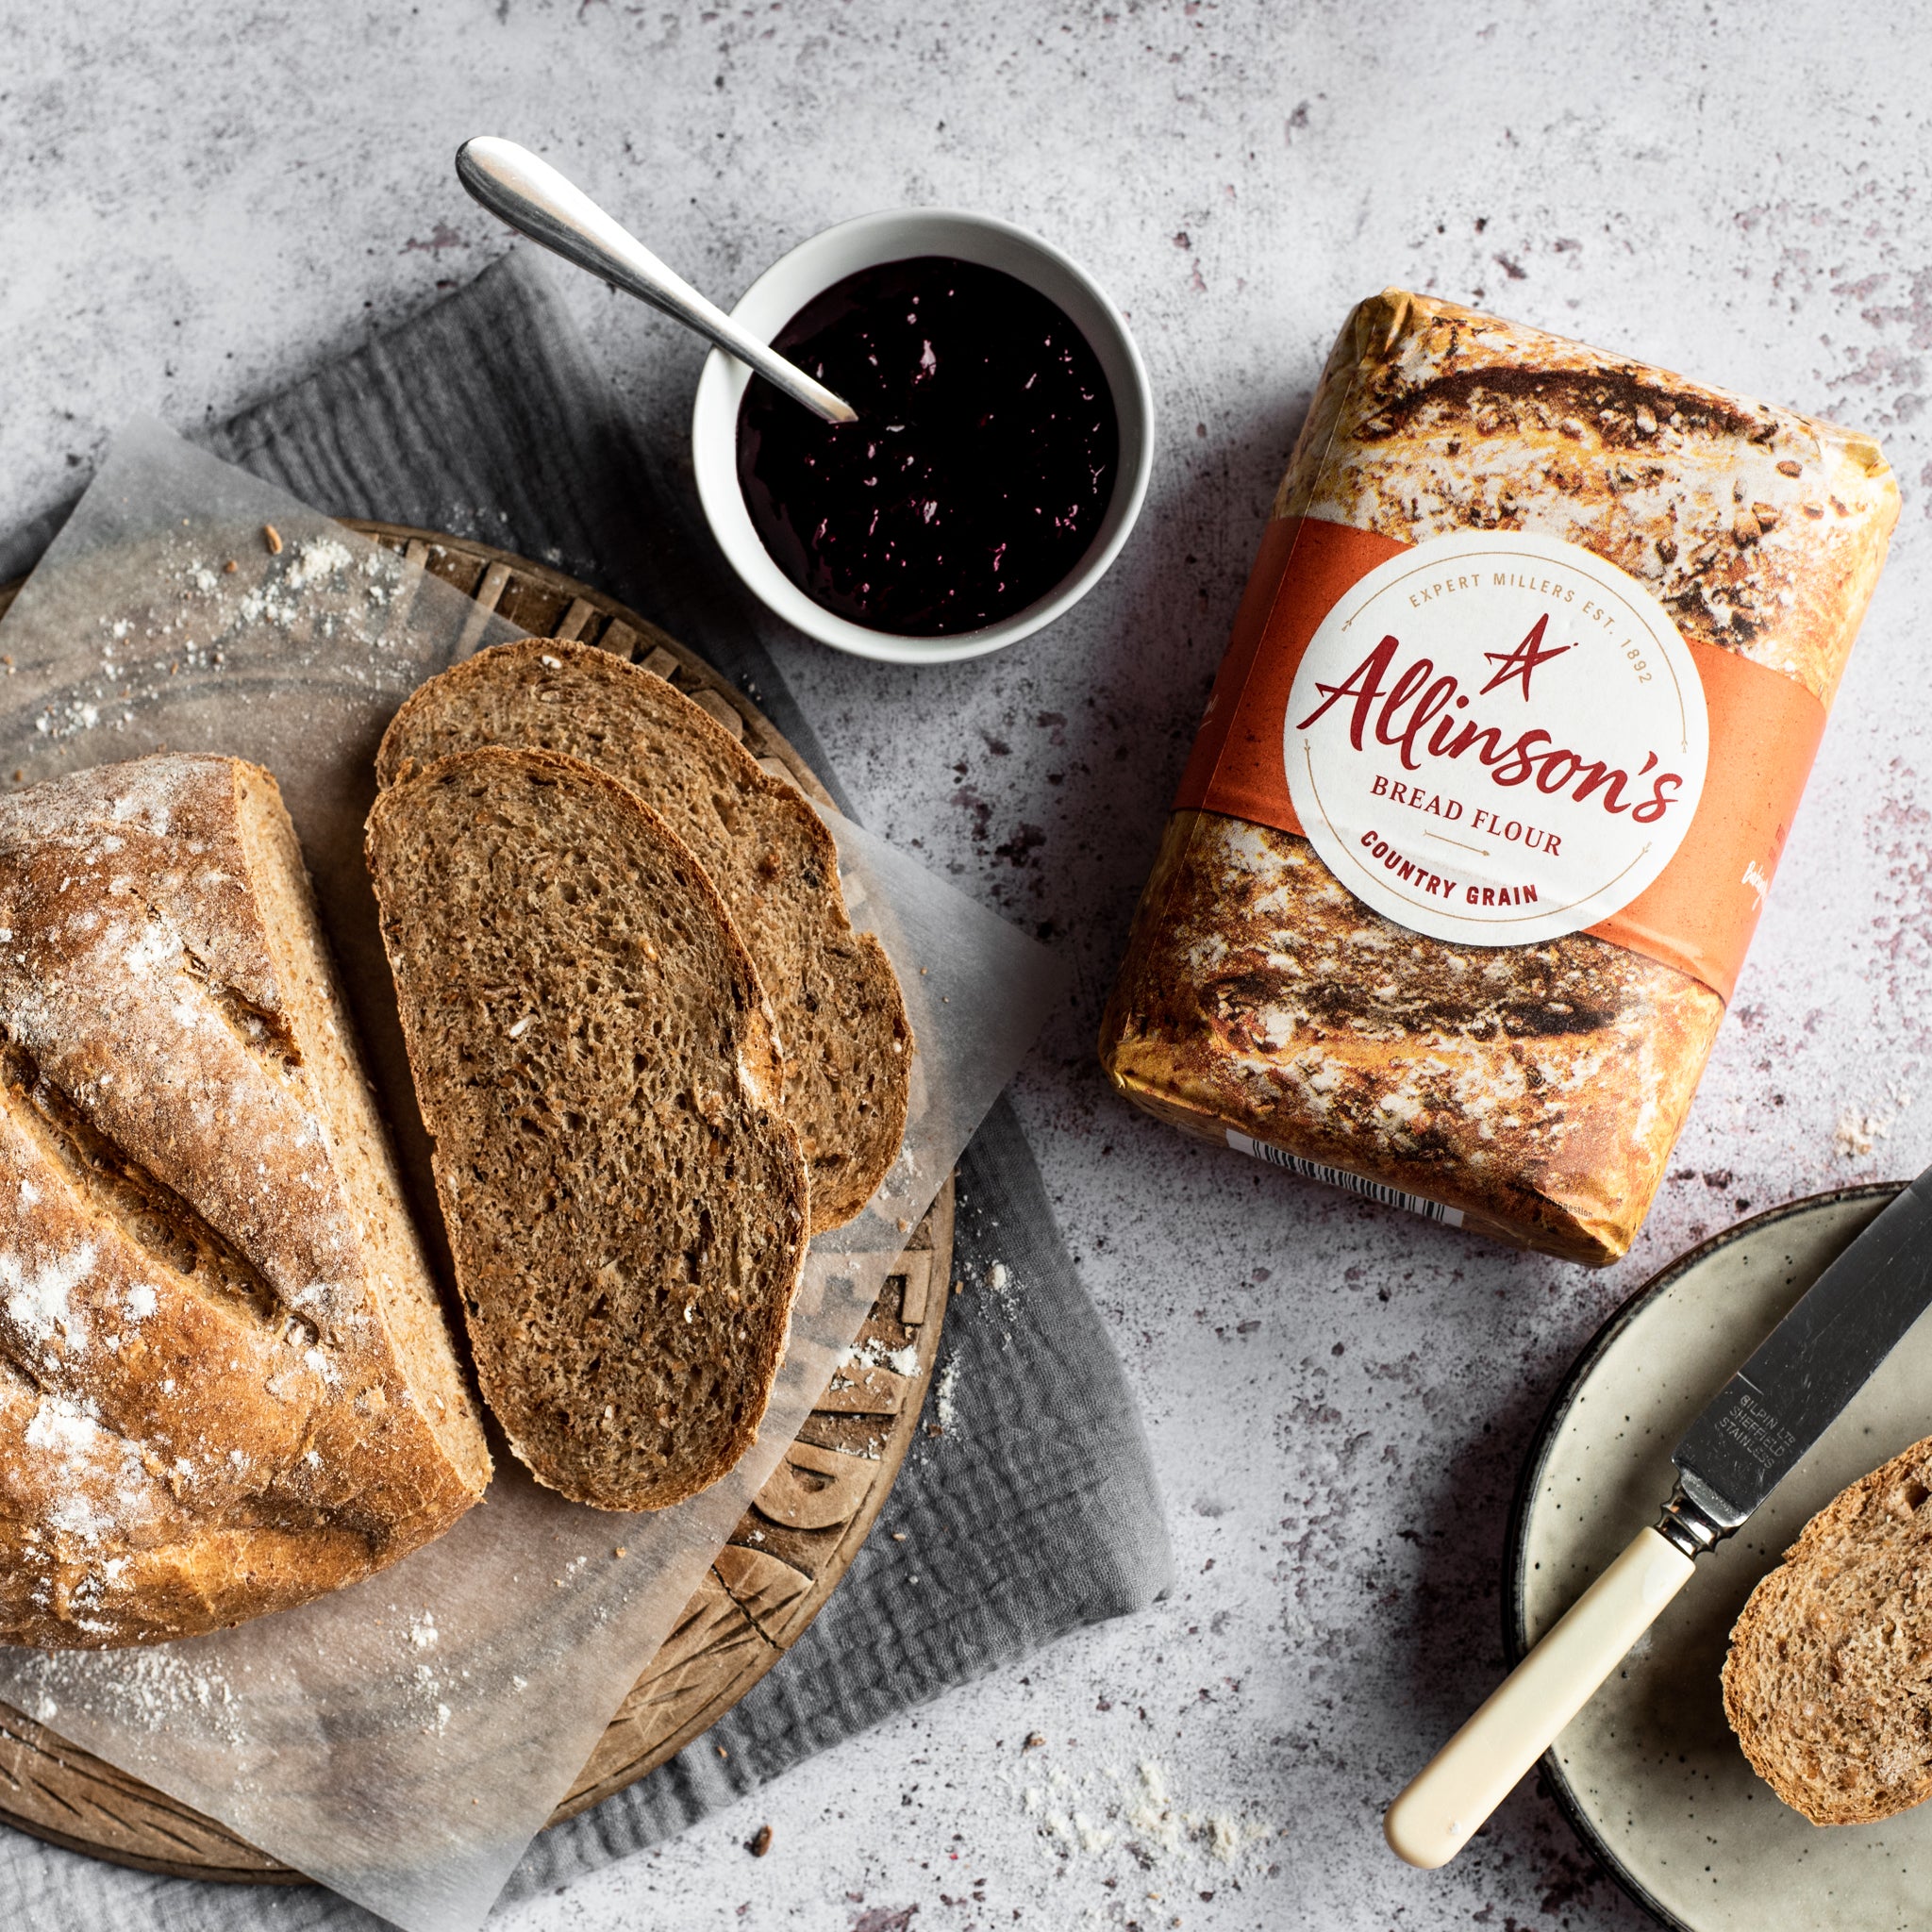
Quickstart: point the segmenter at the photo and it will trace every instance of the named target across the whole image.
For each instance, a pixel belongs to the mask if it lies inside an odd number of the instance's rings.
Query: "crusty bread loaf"
[[[110,1646],[190,1636],[296,1604],[368,1574],[442,1531],[483,1492],[491,1465],[334,980],[296,838],[270,774],[233,758],[171,756],[101,768],[0,799],[0,1641],[52,1647]]]
[[[906,1123],[912,1039],[896,976],[876,939],[853,931],[840,889],[835,841],[798,791],[763,771],[730,733],[666,681],[603,650],[557,641],[525,640],[489,648],[430,681],[407,701],[386,734],[378,755],[378,781],[390,785],[405,767],[484,743],[525,744],[579,758],[631,786],[692,850],[719,891],[775,1010],[785,1062],[784,1109],[800,1136],[810,1170],[814,1231],[842,1224],[860,1212],[898,1154]]]
[[[1932,1440],[1927,1438],[1849,1487],[1809,1521],[1780,1564],[1757,1584],[1735,1625],[1722,1680],[1725,1712],[1748,1759],[1782,1800],[1817,1824],[1872,1824],[1932,1797]]]
[[[1675,968],[1583,932],[1527,947],[1450,943],[1400,926],[1348,892],[1300,835],[1191,808],[1171,818],[1101,1029],[1100,1057],[1117,1089],[1152,1113],[1218,1140],[1228,1130],[1459,1211],[1473,1228],[1596,1265],[1624,1253],[1657,1188],[1722,1020],[1719,993]],[[1392,290],[1357,305],[1335,343],[1274,508],[1275,519],[1305,516],[1414,544],[1465,530],[1520,530],[1581,545],[1632,575],[1663,603],[1685,638],[1742,655],[1830,702],[1881,566],[1899,503],[1895,481],[1873,439],[1435,299]]]
[[[808,1236],[808,1180],[795,1134],[778,1109],[782,1070],[758,978],[714,890],[691,852],[626,787],[579,760],[523,748],[485,747],[409,769],[375,801],[367,844],[411,1064],[483,1394],[517,1454],[541,1481],[574,1500],[611,1509],[650,1509],[680,1501],[726,1474],[753,1441],[780,1363]]]

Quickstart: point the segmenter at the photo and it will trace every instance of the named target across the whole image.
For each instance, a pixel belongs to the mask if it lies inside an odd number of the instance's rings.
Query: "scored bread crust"
[[[572,1500],[612,1510],[657,1509],[685,1499],[725,1475],[753,1443],[780,1367],[809,1233],[809,1180],[796,1134],[779,1110],[784,1064],[757,972],[703,866],[630,789],[585,761],[528,748],[489,745],[408,768],[375,800],[366,842],[411,1067],[484,1399],[532,1474]]]
[[[1395,924],[1347,892],[1301,837],[1205,811],[1172,817],[1101,1027],[1100,1058],[1117,1089],[1148,1110],[1212,1139],[1238,1132],[1450,1208],[1485,1234],[1599,1265],[1624,1254],[1654,1196],[1723,1017],[1718,994],[1677,970],[1581,933],[1534,947],[1482,948],[1440,941]],[[1899,505],[1896,484],[1873,439],[1447,303],[1391,290],[1357,306],[1332,350],[1273,510],[1368,529],[1412,545],[1462,529],[1519,529],[1578,543],[1650,588],[1684,633],[1794,678],[1828,706],[1879,572]]]
[[[596,647],[553,640],[519,640],[486,649],[430,680],[405,703],[386,733],[376,758],[378,784],[391,785],[406,767],[482,743],[524,743],[586,760],[632,788],[692,850],[715,885],[773,1002],[786,1061],[785,1106],[810,1164],[813,1231],[842,1225],[862,1211],[900,1150],[906,1124],[913,1040],[896,974],[875,937],[853,930],[841,889],[836,842],[798,790],[765,772],[729,732],[666,680]]]
[[[483,1492],[491,1465],[328,961],[294,834],[271,774],[233,758],[162,756],[96,769],[0,799],[0,1641],[48,1647],[102,1647],[187,1637],[289,1607],[366,1575],[443,1531]]]
[[[1759,1580],[1735,1624],[1722,1676],[1725,1714],[1751,1765],[1783,1801],[1818,1825],[1865,1824],[1885,1819],[1932,1797],[1932,1440],[1926,1438],[1852,1485],[1810,1519],[1777,1568]]]

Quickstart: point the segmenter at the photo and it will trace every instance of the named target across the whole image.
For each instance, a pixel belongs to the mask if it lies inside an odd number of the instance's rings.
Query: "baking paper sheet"
[[[47,1655],[0,1646],[0,1698],[410,1932],[469,1932],[482,1918],[852,1345],[879,1289],[975,1125],[1017,1067],[1063,981],[1045,950],[860,828],[829,814],[856,925],[876,931],[899,972],[918,1043],[905,1150],[862,1218],[811,1245],[784,1370],[755,1449],[727,1479],[681,1507],[646,1516],[582,1509],[536,1486],[500,1446],[489,1495],[440,1541],[359,1586],[230,1632],[142,1650]],[[130,425],[0,628],[0,785],[27,782],[160,748],[237,753],[274,771],[294,818],[425,1220],[434,1203],[360,847],[377,741],[401,699],[454,658],[517,633],[448,586],[148,422]]]

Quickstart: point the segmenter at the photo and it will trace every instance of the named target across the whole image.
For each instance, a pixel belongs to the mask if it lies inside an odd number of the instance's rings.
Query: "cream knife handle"
[[[1391,1847],[1410,1865],[1433,1870],[1451,1860],[1534,1764],[1685,1584],[1692,1573],[1692,1560],[1655,1529],[1645,1527],[1392,1804],[1384,1816],[1384,1833]]]

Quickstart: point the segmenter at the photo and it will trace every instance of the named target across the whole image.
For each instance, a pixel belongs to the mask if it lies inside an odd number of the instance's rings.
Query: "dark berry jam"
[[[778,333],[773,345],[851,404],[858,421],[834,426],[754,376],[744,394],[738,425],[738,467],[744,501],[762,541],[784,574],[819,606],[871,629],[917,637],[967,633],[1015,614],[1051,591],[1079,563],[1105,517],[1118,470],[1119,438],[1113,400],[1096,357],[1078,329],[1054,303],[1008,274],[938,256],[866,268],[817,296]]]

